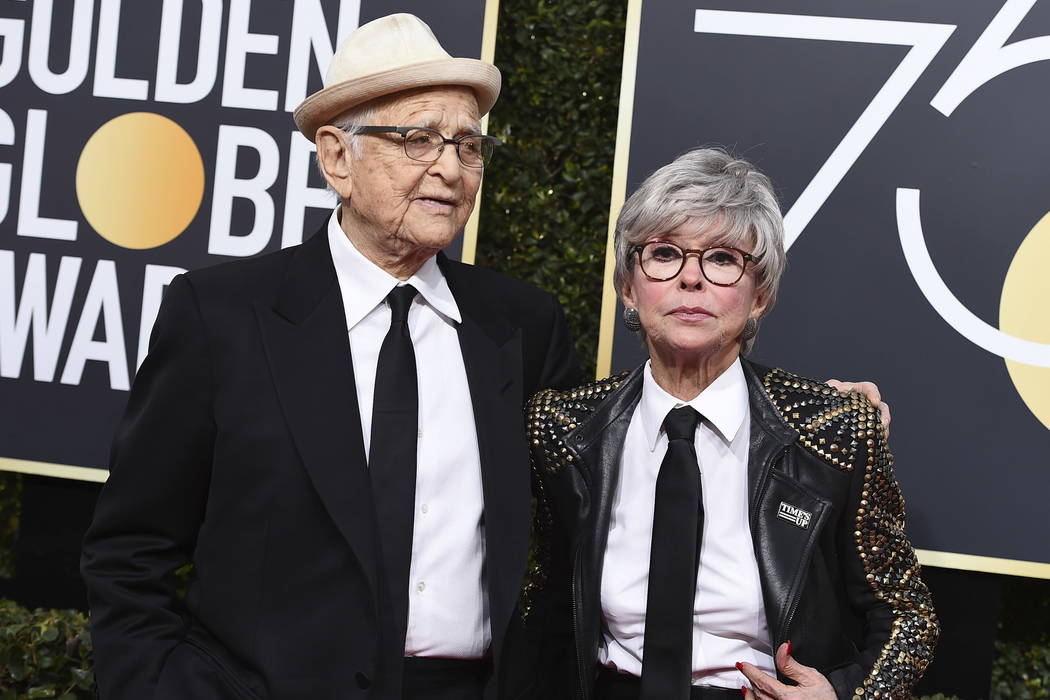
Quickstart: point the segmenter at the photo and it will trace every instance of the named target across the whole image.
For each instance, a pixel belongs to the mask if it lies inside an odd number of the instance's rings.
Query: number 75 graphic
[[[907,53],[785,215],[785,247],[790,248],[956,29],[956,25],[919,22],[698,9],[695,13],[694,32],[703,33],[911,46]],[[1050,345],[1024,340],[998,330],[974,315],[951,292],[936,271],[926,246],[920,222],[919,190],[898,187],[896,201],[898,229],[907,262],[920,289],[937,312],[954,329],[979,347],[1006,359],[1041,367],[1050,367]],[[947,117],[971,94],[993,78],[1020,66],[1050,58],[1050,36],[1035,37],[1006,45],[1007,40],[1037,0],[1007,0],[931,101],[932,106]]]

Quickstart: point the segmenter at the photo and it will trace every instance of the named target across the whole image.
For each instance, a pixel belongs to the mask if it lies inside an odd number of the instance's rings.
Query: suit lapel
[[[753,367],[747,362],[743,362],[748,383],[751,415],[751,430],[748,471],[750,525],[762,585],[765,610],[774,650],[786,639],[787,630],[806,581],[806,572],[821,531],[830,514],[831,502],[807,489],[786,474],[785,461],[794,457],[789,448],[797,438],[797,432],[785,423],[767,396]]]
[[[296,252],[274,307],[258,301],[255,309],[278,396],[300,457],[327,511],[359,560],[375,596],[377,591],[374,521],[370,482],[365,458],[345,314],[324,227]]]
[[[486,569],[493,647],[497,654],[513,610],[524,573],[527,554],[530,502],[530,483],[523,417],[523,368],[521,330],[508,323],[498,307],[493,308],[470,285],[470,267],[447,261],[442,254],[438,259],[463,318],[458,332],[473,408],[483,483]]]

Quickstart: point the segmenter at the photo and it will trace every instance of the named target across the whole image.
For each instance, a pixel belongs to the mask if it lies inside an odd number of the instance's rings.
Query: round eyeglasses
[[[433,162],[438,160],[448,144],[455,146],[459,160],[465,167],[481,168],[490,162],[495,146],[503,144],[500,140],[491,136],[479,134],[469,134],[453,139],[446,138],[438,131],[425,127],[387,126],[350,126],[343,129],[360,134],[373,134],[396,133],[401,135],[405,154],[411,159],[422,162]]]
[[[638,254],[641,270],[652,281],[664,281],[672,279],[681,272],[689,255],[696,255],[699,261],[702,275],[710,283],[719,286],[732,286],[742,278],[749,262],[757,262],[757,257],[733,247],[721,246],[702,249],[684,249],[675,244],[664,241],[650,241],[634,247],[634,251]]]

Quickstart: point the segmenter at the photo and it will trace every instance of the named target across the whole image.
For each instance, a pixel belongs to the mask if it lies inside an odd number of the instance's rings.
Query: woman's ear
[[[620,297],[621,301],[625,307],[629,307],[636,308],[636,301],[633,294],[633,288],[630,281],[625,281],[620,291]]]
[[[765,293],[759,292],[752,303],[752,307],[749,316],[759,321],[765,314],[768,306],[768,297]]]

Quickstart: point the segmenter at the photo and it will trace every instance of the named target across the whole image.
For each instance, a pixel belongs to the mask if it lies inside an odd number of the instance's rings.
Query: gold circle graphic
[[[1039,343],[1050,344],[1050,315],[1047,311],[1045,303],[1050,296],[1050,278],[1045,267],[1050,259],[1050,212],[1034,226],[1016,252],[1005,279],[1000,304],[1000,330],[1016,337]],[[1006,359],[1006,365],[1011,378],[1022,399],[1038,420],[1050,430],[1050,368],[1037,367]]]
[[[203,198],[205,174],[202,157],[194,141],[182,127],[167,117],[155,113],[137,112],[119,116],[103,124],[90,138],[81,153],[76,172],[76,191],[81,210],[90,225],[105,239],[119,246],[132,249],[149,249],[168,243],[182,233],[194,218]]]

